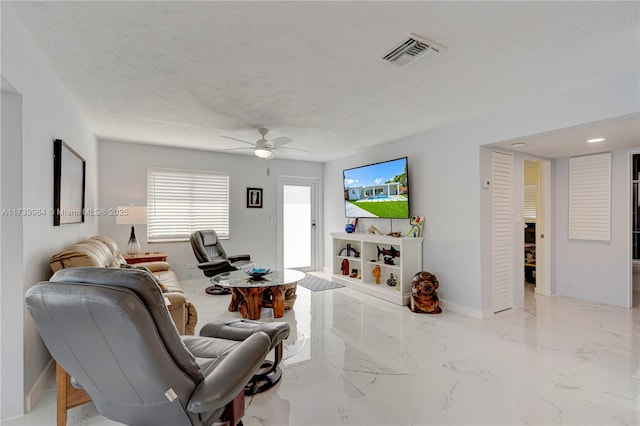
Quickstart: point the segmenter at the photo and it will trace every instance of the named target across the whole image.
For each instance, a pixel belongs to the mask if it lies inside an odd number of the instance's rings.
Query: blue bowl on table
[[[260,280],[264,278],[264,277],[272,272],[270,269],[262,268],[254,268],[249,270],[245,270],[245,274],[246,273],[254,280]]]

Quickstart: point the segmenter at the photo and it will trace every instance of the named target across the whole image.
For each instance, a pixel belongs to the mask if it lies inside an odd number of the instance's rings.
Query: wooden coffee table
[[[265,305],[273,308],[274,318],[282,318],[285,309],[292,309],[295,298],[295,291],[298,281],[305,277],[305,273],[290,269],[276,270],[259,280],[254,280],[243,270],[227,272],[212,277],[211,283],[230,288],[232,292],[232,297],[228,309],[232,312],[239,311],[242,317],[254,320],[260,319],[261,309]]]

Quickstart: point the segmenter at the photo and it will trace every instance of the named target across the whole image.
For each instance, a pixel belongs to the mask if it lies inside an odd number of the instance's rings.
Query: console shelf
[[[361,233],[332,233],[334,258],[333,267],[333,279],[349,287],[400,305],[408,304],[411,291],[411,280],[414,275],[422,270],[422,237],[393,237],[382,235],[372,235]],[[376,279],[373,273],[377,266],[380,270],[380,283],[376,285]],[[396,286],[386,285],[392,274],[397,282]],[[343,264],[348,274],[343,274]]]

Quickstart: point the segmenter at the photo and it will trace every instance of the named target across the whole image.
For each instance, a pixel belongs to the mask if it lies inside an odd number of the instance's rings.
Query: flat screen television
[[[345,214],[346,218],[409,218],[409,193],[408,164],[407,157],[396,159],[349,169],[343,171]]]

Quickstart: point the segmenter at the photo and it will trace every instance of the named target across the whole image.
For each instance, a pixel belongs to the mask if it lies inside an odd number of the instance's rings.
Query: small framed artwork
[[[54,144],[54,226],[84,222],[85,186],[85,170],[86,164],[84,159],[68,145],[60,139],[55,139]]]
[[[247,188],[247,208],[263,208],[263,188]]]

